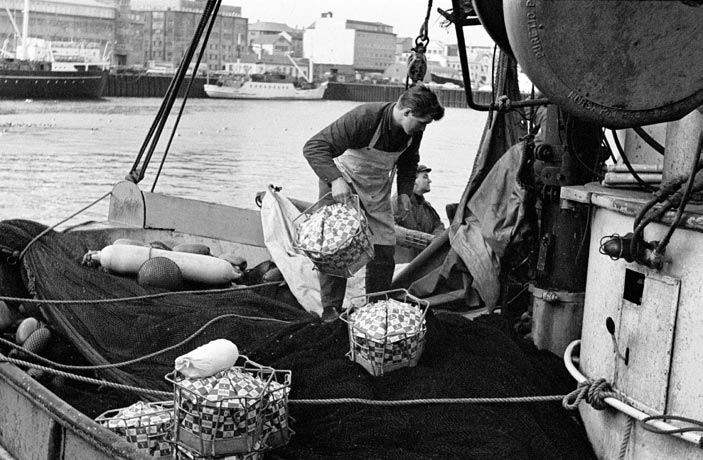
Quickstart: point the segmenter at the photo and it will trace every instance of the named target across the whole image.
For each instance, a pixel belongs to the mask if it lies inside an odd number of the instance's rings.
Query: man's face
[[[411,135],[424,131],[426,126],[431,123],[433,119],[431,115],[427,115],[423,117],[417,117],[413,115],[410,109],[405,109],[403,112],[403,116],[401,121],[401,125],[403,129],[406,134]]]
[[[416,179],[414,185],[414,194],[422,195],[430,191],[430,187],[431,181],[429,177],[429,172],[422,172],[417,174]]]

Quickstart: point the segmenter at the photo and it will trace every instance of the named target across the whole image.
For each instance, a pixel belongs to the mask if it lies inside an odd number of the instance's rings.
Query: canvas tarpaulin
[[[394,287],[407,287],[411,293],[425,297],[432,296],[432,306],[451,309],[483,305],[493,310],[500,304],[500,259],[507,245],[515,241],[515,235],[519,235],[524,213],[524,190],[518,178],[524,159],[524,150],[519,139],[526,133],[520,122],[523,116],[515,111],[502,112],[491,112],[487,120],[468,183],[457,206],[457,211],[441,242],[431,245],[415,260],[394,280]],[[517,67],[514,59],[502,52],[498,56],[496,78],[493,84],[498,92],[516,100],[520,99],[517,77]]]

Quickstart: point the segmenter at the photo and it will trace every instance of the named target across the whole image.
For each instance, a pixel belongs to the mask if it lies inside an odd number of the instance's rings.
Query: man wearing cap
[[[428,201],[424,198],[424,194],[430,191],[430,187],[431,181],[429,177],[430,168],[425,165],[421,164],[417,167],[416,177],[413,188],[413,192],[410,196],[410,207],[407,211],[400,209],[402,205],[398,203],[395,195],[392,200],[394,207],[395,223],[405,228],[431,234],[437,236],[441,234],[445,231],[445,227],[436,211]]]
[[[365,289],[367,294],[390,290],[395,264],[395,226],[391,200],[392,177],[394,170],[403,210],[408,208],[419,156],[419,148],[426,125],[443,117],[444,109],[433,92],[423,85],[415,85],[403,92],[396,102],[385,102],[361,104],[342,116],[308,140],[303,149],[303,154],[319,179],[319,197],[327,197],[324,204],[347,202],[356,193],[365,213],[371,230],[375,257],[366,266]],[[341,311],[346,290],[347,279],[319,272],[323,321],[333,321]]]

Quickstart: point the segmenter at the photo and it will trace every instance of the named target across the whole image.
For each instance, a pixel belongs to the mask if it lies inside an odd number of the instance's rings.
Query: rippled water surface
[[[145,140],[161,104],[161,100],[152,98],[112,98],[96,101],[0,101],[0,219],[25,218],[52,225],[77,212],[111,190],[112,186],[129,172]],[[348,101],[250,101],[190,99],[183,113],[155,190],[174,195],[255,209],[254,194],[270,184],[282,186],[285,196],[314,201],[317,194],[317,179],[302,155],[302,147],[307,139],[333,120],[360,103]],[[447,109],[444,119],[429,126],[421,149],[421,161],[431,167],[432,191],[425,196],[443,216],[445,204],[458,201],[468,179],[485,120],[485,115],[468,109]],[[146,190],[151,189],[179,109],[176,104],[165,127],[141,186]],[[90,220],[103,220],[108,212],[106,199],[64,225]]]

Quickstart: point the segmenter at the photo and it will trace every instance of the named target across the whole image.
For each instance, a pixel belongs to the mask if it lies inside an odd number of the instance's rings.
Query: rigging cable
[[[221,0],[218,0],[210,17],[210,22],[204,39],[201,48],[200,52],[197,57],[188,86],[184,94],[182,102],[163,155],[151,188],[151,192],[154,192],[157,183],[163,168],[167,156],[185,107],[189,95],[196,78],[197,72],[206,49],[212,29],[217,18],[218,11],[221,4]]]
[[[677,210],[676,216],[667,233],[657,246],[655,252],[655,256],[663,254],[673,234],[673,233],[680,223],[685,208],[690,198],[690,195],[694,187],[694,181],[699,170],[699,162],[703,148],[703,131],[699,136],[699,140],[698,144],[691,168],[691,172],[684,192]]]
[[[645,131],[645,130],[640,127],[634,127],[633,130],[651,147],[660,154],[663,155],[665,154],[665,148]]]
[[[419,34],[415,40],[415,47],[411,49],[411,53],[408,58],[406,80],[405,88],[406,90],[410,87],[424,80],[427,69],[426,49],[429,42],[428,25],[432,4],[432,0],[428,0],[428,6],[426,16],[424,21],[420,28]],[[410,83],[412,80],[412,85]]]
[[[196,49],[206,25],[215,7],[219,8],[220,0],[208,0],[201,18],[189,47],[182,59],[176,74],[169,86],[158,113],[141,148],[130,173],[126,177],[127,180],[137,183],[143,179],[146,168],[154,152],[157,143],[172,107],[178,94],[180,87]],[[149,144],[149,149],[145,158],[141,169],[138,168],[141,158]]]
[[[617,130],[611,130],[613,137],[613,139],[619,154],[631,175],[635,178],[642,188],[647,191],[652,192],[656,191],[656,188],[653,187],[645,182],[637,173],[632,166],[629,160],[626,155],[617,135]]]

